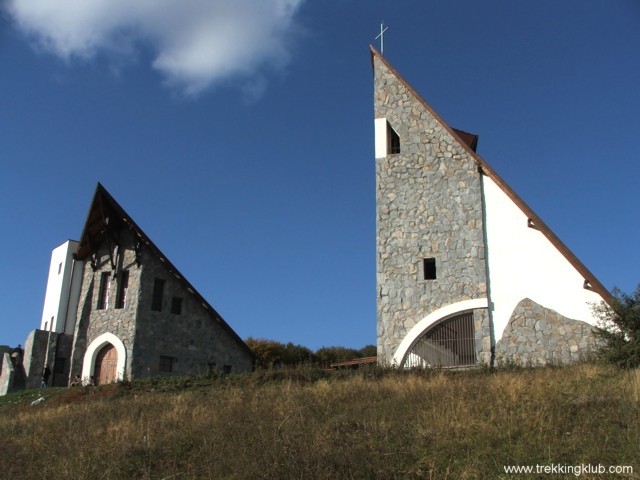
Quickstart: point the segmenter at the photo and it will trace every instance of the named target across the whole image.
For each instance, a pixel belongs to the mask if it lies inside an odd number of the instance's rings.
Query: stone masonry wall
[[[127,359],[125,369],[125,378],[159,374],[160,356],[174,357],[173,373],[205,374],[215,363],[215,368],[222,370],[227,365],[234,371],[246,371],[252,368],[252,356],[242,342],[238,343],[217,321],[213,311],[206,309],[193,293],[188,291],[180,281],[146,244],[142,245],[140,267],[136,262],[134,245],[136,240],[131,232],[124,230],[119,233],[120,253],[117,257],[118,271],[128,270],[129,274],[126,300],[124,308],[115,308],[120,275],[114,272],[107,242],[99,248],[97,267],[95,272],[88,261],[84,263],[83,282],[78,311],[70,377],[81,375],[85,352],[92,341],[104,333],[112,333],[122,341],[126,350]],[[155,277],[166,281],[161,312],[152,311],[151,305]],[[111,274],[107,308],[97,309],[101,277],[103,271]],[[173,297],[182,298],[182,312],[178,314],[171,313],[171,302]]]
[[[23,363],[25,378],[25,388],[29,389],[40,387],[42,379],[45,363],[49,364],[50,368],[54,368],[52,362],[55,358],[55,345],[58,334],[42,330],[37,329],[30,332],[24,344],[24,354]]]
[[[7,352],[10,356],[13,351],[13,347],[11,347],[4,345],[0,345],[0,370],[4,364],[4,354]]]
[[[239,343],[221,324],[213,310],[209,309],[191,292],[157,258],[146,256],[143,259],[143,272],[136,330],[136,345],[132,370],[134,376],[154,374],[160,374],[159,368],[160,356],[170,357],[174,359],[172,373],[187,374],[204,374],[214,371],[222,372],[227,367],[233,372],[251,371],[253,364],[253,359],[247,348]],[[152,311],[151,306],[155,278],[164,280],[165,284],[161,311]],[[171,304],[174,297],[182,299],[181,314],[171,313]]]
[[[491,341],[492,336],[490,319],[488,309],[477,309],[473,311],[474,317],[474,331],[476,344],[477,360],[480,363],[487,366],[491,365],[492,360]]]
[[[117,260],[117,271],[129,270],[127,294],[124,308],[115,308],[116,299],[120,277],[114,271],[110,256],[109,249],[106,244],[99,250],[97,268],[95,272],[88,261],[84,262],[83,280],[74,335],[74,343],[70,379],[82,374],[82,364],[87,347],[99,336],[108,332],[118,337],[123,343],[126,349],[127,361],[125,367],[125,376],[129,376],[131,369],[131,362],[135,337],[135,326],[140,288],[141,267],[137,266],[133,235],[127,231],[122,231],[120,241],[120,254]],[[111,273],[108,295],[107,308],[102,309],[97,308],[101,276],[103,272]]]
[[[62,334],[57,334],[55,348],[53,352],[54,357],[49,358],[48,362],[51,366],[52,374],[51,381],[51,385],[57,387],[65,387],[69,385],[69,379],[71,354],[73,343],[73,339],[72,335]]]
[[[511,316],[502,338],[496,345],[496,360],[498,364],[509,362],[526,365],[545,365],[550,363],[563,364],[579,360],[587,356],[595,350],[596,344],[592,326],[582,321],[566,318],[555,311],[544,307],[530,299],[526,298],[518,303]]]
[[[2,360],[0,367],[0,396],[3,396],[13,391],[12,389],[14,381],[15,375],[15,370],[9,353],[2,350],[0,350],[0,356]]]
[[[400,153],[376,159],[378,353],[381,362],[391,362],[394,352],[410,329],[430,312],[449,304],[463,300],[486,297],[486,280],[481,181],[474,159],[378,56],[374,54],[375,118],[385,118],[400,137]],[[423,258],[435,258],[437,274],[436,280],[424,280],[422,274]],[[480,338],[479,346],[490,348],[490,342]],[[488,319],[481,331],[489,338]],[[488,352],[481,353],[483,359]]]

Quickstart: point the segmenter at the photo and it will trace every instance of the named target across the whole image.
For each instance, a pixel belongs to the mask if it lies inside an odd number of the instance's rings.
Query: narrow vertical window
[[[161,279],[156,278],[154,282],[152,301],[151,308],[154,311],[161,311],[162,309],[163,296],[165,281]]]
[[[387,125],[387,154],[396,154],[400,153],[400,140],[399,136],[391,126],[388,122]]]
[[[172,299],[171,308],[171,313],[173,314],[180,315],[182,312],[182,298],[177,297],[173,297]]]
[[[60,263],[58,269],[58,275],[60,275],[62,270],[62,265],[64,264]]]
[[[125,308],[127,296],[128,287],[129,279],[129,270],[122,270],[119,275],[118,288],[115,307],[116,309],[120,309]]]
[[[436,279],[436,262],[435,258],[425,258],[423,261],[423,276],[424,280],[431,280]]]
[[[110,282],[110,277],[111,277],[109,272],[102,272],[101,274],[98,295],[97,309],[104,309],[108,308],[108,301]]]

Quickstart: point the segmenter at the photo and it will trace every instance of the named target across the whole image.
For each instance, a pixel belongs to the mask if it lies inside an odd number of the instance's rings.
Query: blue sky
[[[382,20],[390,27],[385,37],[385,57],[451,126],[480,135],[478,151],[606,286],[631,292],[640,281],[638,190],[640,151],[637,133],[640,129],[640,3],[634,0],[498,1],[258,0],[200,2],[195,0],[159,2],[141,1],[135,11],[128,3],[99,0],[60,3],[52,0],[5,0],[0,17],[0,246],[3,253],[0,281],[0,344],[22,344],[28,332],[39,325],[51,250],[68,239],[78,239],[97,182],[101,182],[148,235],[239,334],[302,344],[314,349],[334,344],[358,348],[375,342],[375,197],[372,78],[369,50]]]

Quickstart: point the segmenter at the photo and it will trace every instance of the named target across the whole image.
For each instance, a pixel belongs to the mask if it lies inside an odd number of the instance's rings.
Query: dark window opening
[[[159,367],[159,371],[162,372],[169,373],[173,371],[174,364],[176,360],[175,358],[168,356],[160,356]]]
[[[60,374],[64,373],[66,358],[56,358],[54,362],[54,368],[53,373],[56,374]]]
[[[154,311],[161,311],[162,309],[163,294],[164,290],[165,281],[161,279],[156,278],[154,282],[152,301],[151,308]]]
[[[62,265],[64,264],[60,263],[58,269],[58,275],[60,275],[62,270]]]
[[[216,363],[214,362],[208,362],[207,367],[208,365],[208,375],[211,376],[215,374],[216,372]]]
[[[128,286],[129,280],[129,270],[124,270],[120,272],[115,308],[120,309],[124,308],[126,303]]]
[[[396,154],[400,153],[400,139],[398,135],[388,122],[387,125],[387,154]]]
[[[423,276],[424,280],[431,280],[436,279],[436,258],[425,258],[423,261]]]
[[[111,276],[109,272],[102,272],[101,274],[98,294],[97,309],[106,309],[108,306],[108,301],[110,282],[110,278]]]
[[[223,368],[223,374],[227,375],[231,373],[232,368],[231,365],[224,365]]]
[[[182,312],[182,298],[177,297],[173,297],[172,299],[171,308],[171,313],[173,314],[180,315]]]

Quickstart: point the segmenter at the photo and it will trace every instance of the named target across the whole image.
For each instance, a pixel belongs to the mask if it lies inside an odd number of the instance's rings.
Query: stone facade
[[[249,371],[252,367],[252,357],[243,349],[239,349],[237,342],[220,324],[220,320],[216,313],[201,303],[184,285],[179,274],[170,271],[148,246],[143,245],[139,254],[140,264],[134,247],[135,239],[130,232],[124,232],[119,242],[119,253],[115,270],[111,260],[115,255],[109,253],[107,244],[103,245],[97,256],[98,262],[95,270],[85,261],[83,286],[76,327],[71,376],[81,375],[87,347],[103,333],[112,333],[122,341],[126,350],[125,378],[160,374],[160,356],[173,358],[172,374],[204,374],[214,370],[223,371],[226,366],[236,371]],[[100,282],[103,274],[109,274],[110,283],[106,308],[97,309]],[[165,281],[160,311],[152,310],[152,296],[156,278]],[[126,300],[120,309],[115,307],[123,271],[128,271],[128,282]],[[176,297],[180,303],[180,313],[172,313],[172,303]]]
[[[5,395],[13,391],[14,387],[15,375],[16,372],[9,353],[0,349],[0,396]]]
[[[150,375],[173,374],[203,374],[215,372],[244,372],[253,369],[253,357],[249,349],[213,308],[206,302],[105,191],[100,205],[110,205],[108,213],[102,215],[113,219],[105,225],[106,237],[97,236],[101,241],[92,240],[90,252],[85,253],[83,279],[75,329],[70,378],[86,377],[86,362],[95,360],[98,351],[92,351],[91,346],[106,334],[114,335],[122,344],[126,361],[121,375],[126,379]],[[154,290],[157,279],[163,286],[159,305],[153,305]],[[100,302],[101,290],[107,293],[104,300]],[[108,288],[100,287],[108,279]]]
[[[607,300],[611,296],[588,270],[475,151],[478,137],[450,128],[379,53],[373,49],[376,171],[376,197],[377,329],[379,362],[392,364],[409,365],[430,364],[424,357],[430,350],[451,359],[458,352],[468,361],[468,325],[454,323],[472,310],[476,361],[485,364],[508,362],[532,364],[565,363],[585,357],[596,347],[592,329],[597,320],[584,308],[589,302]],[[540,266],[530,261],[546,261],[544,273],[554,272],[560,285],[537,278]],[[525,296],[544,299],[545,306],[536,304]],[[562,311],[587,322],[561,316],[556,310]],[[562,296],[558,295],[563,285],[567,291]],[[451,360],[449,367],[462,365]],[[510,317],[511,309],[520,301]]]
[[[476,342],[476,350],[478,363],[489,366],[493,363],[492,352],[492,337],[493,339],[489,309],[476,309],[474,312],[474,331]]]
[[[163,263],[153,256],[143,253],[143,263],[135,335],[136,340],[131,371],[134,376],[158,373],[158,359],[162,356],[174,358],[174,373],[204,374],[211,371],[222,372],[236,372],[251,371],[253,360],[247,349],[239,348],[238,341],[223,325],[223,320],[212,308],[189,290],[182,281],[169,271]],[[161,311],[155,311],[151,309],[153,287],[156,279],[164,280],[164,292]],[[181,306],[179,314],[171,313],[171,307],[175,298]]]
[[[51,373],[49,380],[49,386],[63,387],[68,385],[72,339],[71,335],[36,329],[30,332],[25,342],[23,356],[19,365],[16,365],[14,385],[16,390],[27,388],[27,389],[40,387],[45,366],[49,366]]]
[[[384,118],[400,138],[400,152],[376,158],[377,260],[378,355],[381,362],[391,363],[395,350],[412,327],[433,310],[463,300],[486,297],[487,291],[483,229],[482,190],[480,175],[474,159],[451,132],[378,55],[374,55],[375,118]],[[489,328],[487,315],[477,330],[483,359],[490,351],[487,332]],[[425,280],[422,269],[425,258],[435,258],[436,279]]]
[[[16,389],[40,387],[45,364],[51,368],[49,384],[53,386],[67,386],[79,376],[85,382],[92,377],[105,382],[151,375],[228,373],[251,371],[254,358],[248,347],[222,318],[168,260],[102,186],[98,185],[80,241],[75,244],[74,265],[82,269],[81,278],[76,286],[79,298],[75,317],[62,307],[64,319],[75,318],[72,335],[63,333],[68,324],[59,325],[60,331],[54,331],[55,324],[47,322],[50,330],[33,330],[25,342],[23,363],[17,367],[4,361],[13,349],[1,347],[0,395]],[[68,291],[62,291],[60,301],[65,303],[73,287],[69,286]]]
[[[52,335],[55,341],[56,334],[51,334],[50,332],[41,330],[33,330],[28,336],[25,342],[24,349],[24,358],[23,363],[27,389],[40,387],[42,379],[42,375],[48,358],[53,358],[55,355],[55,349],[51,342]]]
[[[555,311],[544,307],[527,298],[517,304],[502,337],[496,346],[496,359],[498,364],[509,362],[524,365],[564,364],[586,358],[596,349],[596,340],[593,334],[593,327],[585,322],[564,317]]]
[[[120,234],[117,258],[115,265],[111,262],[115,252],[115,246],[105,243],[96,248],[94,268],[89,262],[84,262],[82,285],[75,329],[70,379],[82,374],[84,356],[87,348],[97,337],[107,332],[112,333],[122,341],[126,350],[126,362],[125,371],[130,373],[135,338],[137,313],[139,304],[141,268],[136,262],[134,247],[135,239],[131,232],[123,231]],[[121,279],[121,271],[128,271],[128,286],[124,308],[116,308],[116,299]],[[97,308],[100,285],[103,273],[109,275],[109,287],[106,302],[106,308]]]

